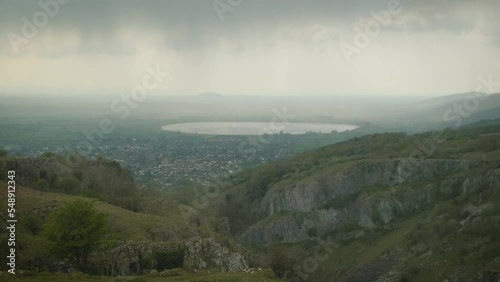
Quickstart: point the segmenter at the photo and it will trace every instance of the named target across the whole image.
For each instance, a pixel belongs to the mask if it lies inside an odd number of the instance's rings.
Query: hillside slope
[[[496,124],[412,135],[396,134],[377,134],[354,139],[305,153],[286,161],[274,163],[234,176],[231,185],[225,187],[214,207],[223,216],[228,217],[232,233],[242,243],[265,254],[273,244],[285,245],[301,254],[294,267],[294,277],[314,281],[332,281],[330,277],[337,277],[335,281],[407,281],[441,281],[458,277],[464,281],[500,275],[500,238],[495,230],[500,227],[500,126]],[[325,246],[332,250],[323,260],[308,260],[318,252],[324,251]],[[317,267],[310,266],[313,261]]]
[[[107,214],[107,226],[111,235],[101,249],[89,257],[90,266],[88,272],[97,275],[136,275],[147,274],[153,269],[182,268],[187,271],[213,270],[235,272],[249,268],[246,251],[230,237],[214,228],[223,224],[210,219],[202,214],[194,212],[192,218],[185,218],[182,212],[183,205],[175,200],[167,198],[159,192],[145,189],[136,189],[130,174],[115,162],[107,160],[83,160],[79,165],[68,170],[63,168],[64,163],[59,157],[49,154],[38,159],[5,157],[0,159],[0,168],[1,176],[0,188],[4,197],[7,190],[6,170],[16,170],[16,204],[18,263],[18,269],[37,271],[56,271],[69,272],[74,271],[73,266],[52,256],[47,248],[50,244],[43,235],[44,224],[55,210],[74,200],[93,201],[96,210]],[[2,208],[0,215],[2,226],[0,233],[0,243],[6,247],[9,234],[6,228],[7,208]],[[2,248],[1,264],[6,265],[6,249]]]

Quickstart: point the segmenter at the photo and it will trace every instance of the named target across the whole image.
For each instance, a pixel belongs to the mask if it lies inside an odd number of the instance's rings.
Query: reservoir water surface
[[[182,123],[166,125],[161,128],[164,130],[178,132],[217,135],[253,135],[274,134],[282,132],[292,134],[303,134],[308,132],[323,133],[329,133],[333,131],[341,132],[358,128],[356,125],[339,124],[321,123],[290,123],[268,122],[195,122],[193,123]]]

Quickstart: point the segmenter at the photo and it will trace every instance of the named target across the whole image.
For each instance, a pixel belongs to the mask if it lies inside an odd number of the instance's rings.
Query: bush
[[[410,236],[414,244],[423,243],[421,244],[426,244],[435,240],[436,239],[436,235],[430,222],[424,221],[425,222],[420,222],[418,223],[413,231],[411,231]]]
[[[316,237],[317,235],[317,228],[315,227],[311,227],[313,228],[309,228],[307,234],[308,232],[308,236],[311,237]]]
[[[25,227],[31,235],[36,235],[42,231],[42,222],[40,218],[34,215],[31,214],[27,216],[21,221],[23,223]]]
[[[294,263],[292,255],[289,248],[285,245],[275,245],[271,250],[269,258],[270,262],[270,267],[275,274],[277,276],[282,279],[286,279],[290,277],[293,271],[293,267]]]
[[[77,191],[81,184],[79,180],[72,176],[67,176],[63,178],[62,179],[62,180],[57,183],[57,186],[58,190],[63,192],[67,194],[76,194]]]

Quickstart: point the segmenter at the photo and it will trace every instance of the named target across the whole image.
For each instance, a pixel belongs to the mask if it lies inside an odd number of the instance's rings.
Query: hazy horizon
[[[303,97],[314,98],[330,98],[334,99],[351,98],[372,98],[389,99],[393,98],[414,99],[429,99],[473,93],[476,91],[470,90],[470,91],[454,93],[426,93],[390,94],[378,94],[356,93],[347,94],[345,93],[292,93],[286,94],[264,93],[253,93],[239,94],[215,92],[185,93],[174,93],[170,92],[158,93],[158,92],[149,94],[147,98],[190,98],[203,97],[204,94],[209,93],[213,93],[218,95],[223,98],[239,97],[241,98],[248,97],[263,98],[267,97],[272,98],[283,98],[292,97],[299,98]],[[78,93],[58,92],[52,91],[48,92],[38,91],[34,92],[12,91],[4,91],[0,90],[0,96],[6,97],[41,98],[53,97],[57,98],[66,97],[73,97],[92,98],[103,97],[103,95],[108,95],[107,98],[119,95],[129,91],[96,92],[84,92]],[[499,94],[497,93],[488,93],[491,94]]]

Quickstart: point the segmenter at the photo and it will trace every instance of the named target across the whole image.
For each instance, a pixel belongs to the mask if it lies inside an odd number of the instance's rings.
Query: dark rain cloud
[[[135,53],[133,47],[128,46],[120,47],[119,38],[115,35],[120,29],[131,28],[165,34],[164,38],[154,39],[157,46],[178,50],[194,50],[210,46],[218,38],[232,38],[244,36],[272,37],[281,28],[289,26],[314,25],[337,29],[349,29],[361,19],[370,16],[370,11],[378,11],[386,8],[389,1],[377,0],[329,0],[304,1],[298,0],[244,0],[233,10],[224,14],[224,20],[221,21],[215,9],[213,0],[172,0],[168,1],[152,0],[135,1],[131,0],[72,0],[61,6],[59,12],[43,30],[63,34],[76,32],[82,38],[81,45],[75,52],[100,52],[124,55]],[[496,43],[500,43],[500,26],[497,15],[500,10],[500,0],[480,0],[476,1],[458,0],[401,0],[401,4],[404,9],[401,15],[403,23],[399,25],[391,25],[389,29],[400,32],[413,32],[446,30],[452,32],[467,32],[474,29],[479,19],[484,19],[484,33]],[[38,2],[47,0],[0,0],[0,50],[10,46],[6,36],[10,31],[19,34],[22,26],[21,17],[31,19],[34,13],[41,10]],[[216,0],[226,4],[228,0]]]

